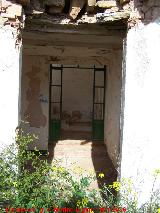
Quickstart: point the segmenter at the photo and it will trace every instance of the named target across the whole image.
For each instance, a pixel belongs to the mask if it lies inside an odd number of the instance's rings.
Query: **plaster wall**
[[[121,101],[121,97],[122,77],[122,51],[120,50],[118,51],[114,51],[111,58],[110,59],[110,63],[108,68],[107,83],[106,94],[105,115],[105,142],[107,146],[107,150],[109,155],[113,162],[115,167],[117,168],[119,159],[120,137],[120,117]]]
[[[70,69],[64,69],[63,74],[63,87],[62,108],[62,112],[66,112],[69,116],[70,118],[66,120],[72,123],[73,121],[73,124],[67,127],[67,124],[66,126],[62,126],[63,129],[70,130],[76,130],[91,131],[91,124],[87,127],[82,125],[79,127],[74,126],[74,122],[76,123],[79,122],[89,122],[91,123],[92,117],[93,92],[93,70]],[[63,121],[65,120],[63,117]]]
[[[40,79],[41,83],[40,91],[34,99],[38,99],[40,93],[46,97],[47,103],[38,103],[44,107],[42,113],[48,121],[48,95],[50,94],[47,93],[49,85],[49,63],[57,64],[70,65],[75,65],[79,64],[82,66],[91,66],[95,65],[100,67],[107,64],[107,75],[106,98],[106,103],[105,126],[105,143],[107,147],[108,152],[115,166],[117,166],[117,162],[119,146],[119,131],[120,105],[121,83],[121,69],[122,51],[119,47],[116,49],[98,48],[87,48],[86,46],[82,46],[77,49],[77,47],[66,46],[60,47],[47,46],[45,47],[40,46],[36,46],[24,44],[23,60],[23,95],[22,104],[25,112],[28,105],[26,94],[29,82],[26,74],[32,70],[32,66],[38,66],[40,70],[38,75]],[[41,141],[39,144],[42,149],[46,149],[47,145],[48,131],[48,123],[47,121],[45,125],[40,127],[42,131],[41,132],[38,126],[40,136],[39,137]],[[86,76],[84,80],[81,74],[77,73],[77,74],[81,80],[87,83],[91,80]],[[80,91],[81,83],[77,87],[79,93]],[[87,110],[87,116],[90,120],[89,116],[90,112]],[[66,110],[69,105],[66,100]],[[86,106],[80,106],[86,111]],[[67,76],[67,70],[66,72],[66,76],[69,82],[69,76]],[[89,83],[91,88],[92,81]],[[31,112],[34,109],[30,108]],[[90,100],[88,103],[92,101]],[[85,88],[82,89],[85,90]]]
[[[140,24],[128,31],[126,51],[126,68],[125,91],[124,124],[121,148],[122,159],[121,164],[121,177],[127,177],[131,178],[138,193],[138,201],[140,205],[149,199],[153,184],[154,178],[153,176],[154,170],[160,168],[160,157],[159,153],[160,145],[159,123],[160,119],[160,101],[159,97],[160,85],[160,74],[159,70],[160,64],[159,56],[160,38],[160,21],[159,19],[147,25]],[[155,183],[155,188],[158,187]]]
[[[19,84],[20,80],[21,58],[21,50],[20,46],[19,48],[15,46],[16,36],[17,30],[12,27],[8,25],[9,26],[6,26],[0,27],[0,50],[1,48],[0,55],[0,95],[1,99],[0,104],[0,149],[2,149],[3,145],[7,145],[12,143],[13,141],[14,143],[15,134],[15,130],[18,125],[19,109],[18,105],[19,97]]]
[[[22,77],[22,88],[21,107],[22,111],[21,109],[22,120],[24,121],[26,130],[35,134],[39,138],[28,148],[33,149],[34,149],[35,145],[39,150],[47,150],[48,148],[48,113],[49,104],[48,100],[49,92],[49,77],[48,62],[46,65],[44,57],[29,56],[23,55],[23,64],[22,69],[23,70]]]

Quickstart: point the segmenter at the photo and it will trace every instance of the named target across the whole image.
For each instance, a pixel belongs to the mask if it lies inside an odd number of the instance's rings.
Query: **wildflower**
[[[160,208],[156,209],[159,211],[156,213],[160,213]]]
[[[82,205],[86,206],[88,204],[88,200],[89,199],[85,198],[83,199],[82,200]]]
[[[62,167],[60,167],[58,168],[59,172],[64,172],[64,168]]]
[[[81,203],[81,201],[79,199],[77,202],[77,206],[80,207]]]
[[[160,169],[155,169],[154,172],[154,176],[160,175]]]
[[[95,174],[94,170],[90,170],[89,173],[91,176]]]
[[[73,171],[78,174],[81,174],[85,171],[80,167],[74,167]]]
[[[102,178],[104,177],[104,173],[99,173],[99,175],[97,175],[101,178]]]
[[[119,191],[121,186],[121,183],[117,181],[115,183],[114,181],[112,187],[117,191]]]
[[[58,170],[56,166],[54,166],[52,167],[52,171],[53,171],[57,172]]]

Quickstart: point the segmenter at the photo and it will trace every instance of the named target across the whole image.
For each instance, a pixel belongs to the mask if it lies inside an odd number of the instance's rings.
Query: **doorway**
[[[80,137],[76,139],[90,139],[100,141],[104,141],[104,127],[105,105],[105,99],[106,77],[106,66],[100,67],[93,66],[89,67],[84,67],[79,65],[75,66],[69,66],[58,64],[50,64],[50,84],[49,89],[50,93],[49,116],[49,142],[56,141],[66,138]]]

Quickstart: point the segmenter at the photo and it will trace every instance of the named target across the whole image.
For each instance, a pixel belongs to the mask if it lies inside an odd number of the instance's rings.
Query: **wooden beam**
[[[30,0],[17,0],[16,2],[24,6],[26,6],[30,4]]]

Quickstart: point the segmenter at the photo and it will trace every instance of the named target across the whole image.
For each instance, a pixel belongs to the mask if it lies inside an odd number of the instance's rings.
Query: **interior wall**
[[[32,56],[26,55],[23,54],[23,63],[22,70],[23,68],[22,77],[22,89],[21,106],[22,124],[27,131],[30,132],[34,133],[38,138],[35,142],[34,144],[30,145],[29,149],[34,149],[35,145],[38,149],[43,150],[47,150],[48,148],[48,125],[49,103],[48,99],[49,95],[49,74],[48,63],[45,62],[45,57]]]
[[[119,160],[119,156],[120,130],[120,122],[121,102],[121,98],[122,78],[122,50],[118,50],[120,51],[114,51],[112,54],[112,58],[110,58],[110,63],[107,69],[107,79],[106,90],[105,117],[105,142],[107,146],[107,150],[113,162],[116,167],[118,166],[117,164]]]
[[[80,122],[84,123],[89,122],[91,123],[92,119],[93,88],[93,70],[81,69],[71,68],[73,69],[64,69],[63,72],[63,85],[62,106],[62,118],[65,124],[69,123],[73,125],[65,125],[61,127],[65,130],[75,130],[74,123]],[[87,128],[82,125],[79,129],[84,131],[90,129],[86,129]],[[93,65],[89,65],[92,66],[93,68]],[[91,127],[90,130],[91,132]]]

